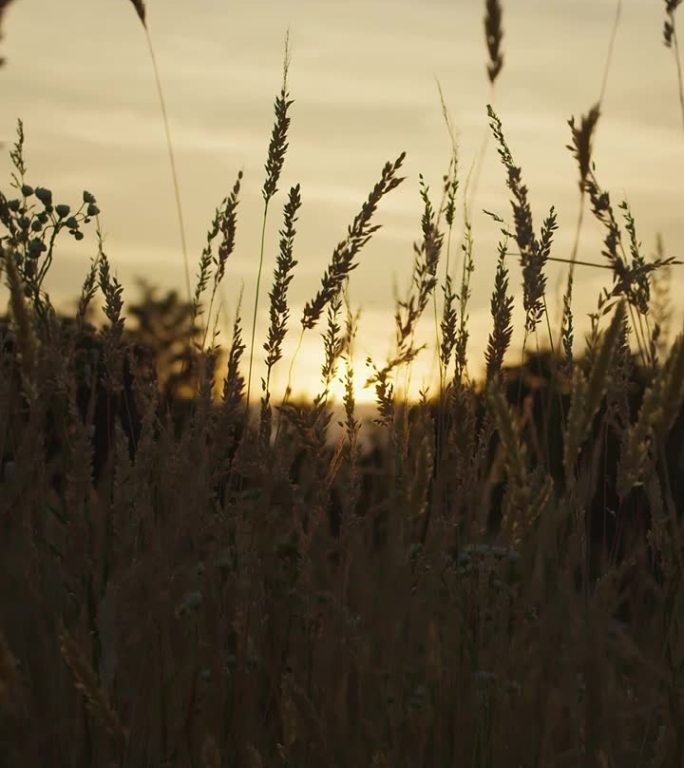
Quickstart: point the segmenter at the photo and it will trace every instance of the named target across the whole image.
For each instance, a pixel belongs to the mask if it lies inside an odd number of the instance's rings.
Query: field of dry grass
[[[229,268],[238,230],[242,173],[217,209],[187,298],[148,292],[131,306],[103,247],[97,199],[87,191],[77,204],[62,204],[27,176],[22,123],[11,153],[15,174],[0,198],[0,270],[8,303],[0,328],[0,763],[11,768],[120,766],[413,768],[417,766],[634,768],[684,766],[684,412],[684,336],[672,324],[671,286],[680,268],[661,243],[654,257],[644,254],[629,205],[604,190],[592,143],[601,122],[601,103],[568,122],[582,208],[600,223],[605,239],[593,262],[609,269],[609,285],[598,297],[587,339],[575,339],[573,305],[577,249],[569,260],[559,329],[549,312],[546,274],[558,225],[553,206],[541,224],[534,223],[523,172],[506,140],[506,118],[488,106],[491,134],[512,204],[508,215],[493,214],[501,230],[483,381],[469,376],[469,310],[472,238],[456,142],[438,193],[420,177],[421,215],[410,291],[394,307],[395,352],[387,361],[371,361],[376,407],[371,424],[357,409],[353,384],[358,320],[346,290],[387,197],[402,182],[403,154],[387,161],[322,273],[319,288],[298,317],[291,317],[288,290],[296,267],[300,188],[278,189],[287,155],[291,105],[287,49],[262,189],[264,225],[282,204],[278,253],[267,296],[245,297],[226,350],[215,343],[216,296]],[[319,394],[311,403],[272,396],[273,368],[287,365],[292,383],[297,359],[283,360],[284,338],[321,330],[324,355]],[[68,237],[94,239],[98,245],[73,318],[56,313],[42,283]],[[433,390],[411,403],[401,393],[421,347],[416,334],[420,322],[433,326],[438,379]],[[499,0],[484,3],[487,71],[493,86],[504,65],[504,11]],[[511,364],[513,301],[524,307],[524,364]],[[666,0],[664,37],[678,60],[674,0]],[[256,339],[256,318],[266,301],[269,320],[268,338]],[[341,408],[331,401],[331,384],[340,376],[345,386]],[[523,268],[520,291],[510,285],[511,259]],[[265,370],[256,370],[254,344],[264,345]],[[139,20],[146,23],[143,0],[132,0]]]

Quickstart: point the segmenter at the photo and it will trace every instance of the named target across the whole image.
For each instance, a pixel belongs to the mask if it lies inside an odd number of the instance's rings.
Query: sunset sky
[[[166,96],[177,163],[193,274],[215,206],[229,191],[240,168],[245,170],[245,187],[240,203],[236,251],[226,271],[226,316],[231,317],[244,284],[243,316],[248,337],[258,255],[263,171],[273,118],[273,100],[280,87],[284,36],[289,27],[292,59],[289,82],[293,103],[290,142],[279,193],[272,206],[262,297],[261,328],[266,328],[268,290],[277,247],[277,233],[288,186],[300,182],[303,202],[295,253],[299,263],[292,287],[291,350],[299,333],[300,308],[315,292],[327,260],[387,162],[406,150],[405,183],[382,202],[376,221],[384,226],[364,251],[349,288],[353,305],[362,311],[356,358],[359,382],[368,374],[362,363],[369,354],[380,364],[391,353],[393,290],[405,295],[412,263],[412,242],[420,237],[419,173],[423,173],[436,199],[449,158],[449,139],[441,114],[436,79],[440,81],[458,134],[463,182],[487,135],[486,103],[492,102],[502,120],[509,145],[529,187],[538,226],[551,204],[557,206],[560,227],[553,255],[568,258],[578,211],[577,171],[568,149],[568,117],[586,112],[598,99],[617,4],[615,0],[510,0],[504,3],[504,68],[493,93],[487,79],[482,0],[277,0],[147,0],[148,19]],[[5,191],[10,169],[6,151],[19,117],[25,122],[29,182],[50,187],[63,202],[77,203],[84,187],[98,196],[109,256],[131,299],[135,298],[135,277],[184,291],[182,260],[162,121],[143,31],[128,0],[16,0],[6,13],[1,51],[8,61],[0,73],[0,141],[5,142],[0,167]],[[618,202],[624,195],[631,204],[645,252],[651,254],[659,232],[670,255],[681,257],[684,244],[684,144],[673,55],[662,43],[663,3],[624,0],[595,148],[598,178]],[[490,140],[472,207],[476,265],[470,310],[471,372],[478,374],[490,325],[489,306],[499,232],[482,208],[510,215],[504,172]],[[55,300],[75,297],[95,247],[94,232],[79,245],[65,238],[49,286]],[[315,395],[320,361],[319,330],[307,333],[295,372],[295,389]],[[580,318],[593,309],[606,272],[584,268],[577,271],[576,312]],[[579,257],[599,262],[598,229],[587,215]],[[417,387],[429,378],[433,353],[425,352],[415,367],[412,380]],[[565,269],[549,269],[549,293],[554,306]],[[512,269],[513,291],[519,297],[519,270]],[[433,328],[430,313],[423,324],[427,340]],[[452,248],[457,252],[462,228],[459,224]],[[675,271],[675,286],[682,286],[682,274]]]

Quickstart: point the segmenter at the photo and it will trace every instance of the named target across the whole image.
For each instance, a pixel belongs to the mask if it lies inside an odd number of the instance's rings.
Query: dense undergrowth
[[[526,189],[495,110],[488,112],[511,197],[512,223],[503,219],[483,382],[468,376],[468,303],[473,266],[471,229],[466,215],[458,279],[448,265],[460,194],[456,145],[437,204],[421,178],[422,215],[411,289],[395,308],[396,355],[372,368],[377,404],[375,424],[362,423],[354,403],[353,354],[357,323],[345,290],[363,247],[376,230],[376,209],[399,183],[403,155],[388,164],[339,245],[299,323],[301,335],[325,323],[320,395],[311,403],[273,402],[269,384],[291,322],[287,291],[294,271],[299,186],[288,191],[269,301],[269,328],[258,409],[247,409],[255,338],[245,339],[239,311],[227,351],[214,345],[214,301],[236,241],[241,175],[215,213],[190,301],[156,299],[152,289],[131,312],[101,244],[98,201],[86,191],[77,207],[55,203],[51,190],[28,183],[20,123],[11,190],[0,195],[0,270],[7,287],[9,311],[0,331],[0,757],[7,766],[478,766],[673,766],[684,765],[684,608],[681,510],[684,505],[684,339],[669,338],[667,284],[674,260],[643,255],[630,209],[601,187],[591,150],[600,107],[570,122],[570,148],[577,159],[581,200],[605,229],[602,258],[612,271],[612,284],[600,295],[584,345],[574,340],[572,302],[576,252],[569,267],[560,335],[550,327],[545,274],[557,226],[554,209],[535,229]],[[84,237],[96,225],[98,246],[73,318],[56,313],[42,285],[64,237]],[[440,378],[434,392],[409,404],[397,384],[420,352],[415,329],[434,312]],[[264,182],[264,223],[275,198],[287,149],[290,106],[286,61]],[[512,334],[511,257],[522,264],[526,347],[539,343],[554,351],[529,355],[520,369],[504,365]],[[486,3],[491,82],[502,68],[500,4]],[[341,432],[332,437],[331,384],[339,374],[345,383]],[[98,324],[92,306],[100,300],[105,321]]]

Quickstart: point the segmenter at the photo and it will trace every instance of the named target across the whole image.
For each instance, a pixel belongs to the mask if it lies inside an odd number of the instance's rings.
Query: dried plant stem
[[[147,24],[143,24],[144,31],[153,69],[158,96],[163,119],[169,160],[172,178],[182,251],[184,266],[184,272],[187,296],[188,301],[192,300],[187,244],[179,184],[167,110],[159,71],[151,38]]]
[[[265,234],[269,201],[267,200],[264,207],[264,211],[262,223],[259,264],[257,274],[252,323],[252,330],[250,346],[246,399],[245,407],[248,412],[250,397],[253,365],[254,349],[256,334],[256,327],[258,308],[258,303],[263,263],[265,240]]]
[[[605,95],[610,68],[612,62],[614,47],[622,11],[622,0],[617,0],[616,11],[609,44],[607,56],[604,69],[600,94],[599,101],[599,105],[602,104]]]
[[[270,201],[278,191],[278,185],[283,167],[288,144],[288,133],[290,122],[288,111],[293,102],[289,97],[287,87],[290,62],[289,35],[289,29],[286,34],[281,91],[276,98],[274,106],[275,118],[265,167],[266,171],[266,177],[262,190],[262,195],[264,202],[260,248],[260,254],[255,293],[250,349],[249,366],[245,409],[248,413],[251,388],[254,350],[260,286],[263,264],[266,226]]]
[[[299,354],[300,353],[303,341],[304,333],[306,329],[302,326],[296,348],[289,365],[287,383],[285,393],[284,392],[283,405],[287,402],[290,396],[291,392],[292,377],[295,363]]]
[[[684,78],[682,69],[682,65],[677,32],[673,21],[673,27],[672,40],[678,80],[678,92],[683,130],[684,128]]]

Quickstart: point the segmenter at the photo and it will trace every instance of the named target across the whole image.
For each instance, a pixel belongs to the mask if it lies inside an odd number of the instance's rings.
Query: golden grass
[[[285,202],[271,290],[264,380],[258,424],[248,414],[259,290],[255,297],[246,377],[241,310],[237,307],[223,376],[217,374],[221,352],[210,333],[214,299],[236,241],[241,172],[214,216],[189,301],[149,302],[128,309],[142,319],[191,318],[177,326],[190,399],[163,383],[179,373],[171,356],[141,365],[142,330],[125,321],[124,295],[100,240],[73,320],[56,314],[42,283],[65,236],[83,237],[100,212],[90,192],[74,210],[26,180],[21,125],[12,156],[16,172],[11,191],[0,194],[0,271],[7,284],[9,313],[0,331],[0,760],[9,767],[217,766],[406,766],[564,766],[680,768],[684,755],[684,558],[682,554],[684,341],[673,331],[663,276],[677,264],[660,248],[653,259],[642,254],[631,209],[601,187],[591,153],[599,109],[570,124],[569,148],[579,165],[580,192],[605,233],[599,261],[612,283],[599,296],[585,349],[573,337],[572,272],[581,265],[573,253],[564,304],[561,352],[537,353],[516,370],[506,363],[512,331],[511,257],[522,263],[526,340],[551,334],[545,271],[556,227],[554,209],[536,231],[527,191],[504,134],[504,122],[490,106],[488,115],[511,196],[512,224],[494,213],[502,232],[492,297],[486,383],[468,376],[469,306],[473,234],[458,182],[458,149],[454,143],[439,204],[420,178],[422,208],[411,288],[394,309],[394,354],[373,366],[378,410],[375,425],[359,416],[353,388],[355,340],[363,325],[346,292],[364,247],[376,231],[379,203],[400,184],[404,154],[388,163],[325,267],[318,290],[302,311],[300,335],[323,322],[320,391],[314,402],[271,404],[271,373],[281,361],[292,309],[288,286],[297,273],[295,227],[305,194],[294,184]],[[402,396],[402,378],[420,353],[416,329],[434,320],[440,386],[414,403]],[[288,53],[263,186],[264,220],[278,194],[289,130]],[[485,3],[490,80],[501,71],[502,18],[500,2]],[[342,432],[332,435],[331,383],[340,375],[344,384]],[[452,234],[461,235],[463,263],[458,283],[448,264]],[[98,295],[105,320],[97,330],[87,322]],[[464,225],[455,223],[458,204],[464,205]],[[132,2],[144,25],[145,5]]]

